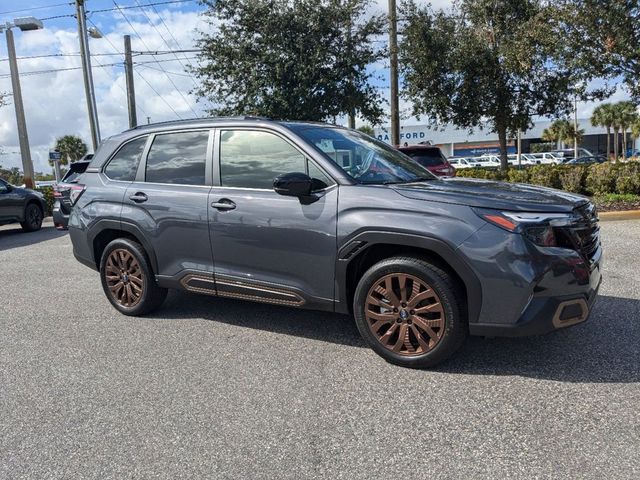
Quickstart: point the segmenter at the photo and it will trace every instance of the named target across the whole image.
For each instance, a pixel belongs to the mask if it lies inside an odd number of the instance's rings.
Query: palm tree
[[[600,126],[606,128],[607,132],[607,157],[609,157],[611,150],[611,132],[612,126],[614,122],[614,110],[612,104],[605,103],[600,105],[594,109],[591,119],[591,124],[594,126]]]
[[[623,148],[622,155],[624,160],[626,160],[627,142],[627,131],[633,124],[637,118],[636,106],[631,101],[622,101],[615,105],[619,122],[623,135]]]
[[[543,130],[541,138],[547,142],[555,142],[558,148],[560,143],[565,141],[567,134],[568,130],[571,125],[569,121],[564,119],[559,119],[552,122],[550,126]]]
[[[54,150],[60,152],[62,156],[60,163],[64,165],[78,160],[84,156],[87,152],[87,146],[80,137],[72,135],[66,135],[57,139],[55,145]]]
[[[573,144],[575,141],[580,142],[584,134],[584,129],[576,129],[573,123],[565,119],[560,119],[553,122],[548,128],[544,129],[541,137],[544,141],[564,144]]]

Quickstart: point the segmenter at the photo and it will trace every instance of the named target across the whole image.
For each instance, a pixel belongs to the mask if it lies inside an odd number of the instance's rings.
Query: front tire
[[[42,226],[43,220],[43,213],[41,209],[36,203],[31,203],[26,206],[25,211],[25,220],[21,224],[22,229],[26,232],[32,232],[40,230]]]
[[[152,269],[142,246],[136,242],[125,238],[114,240],[108,244],[102,255],[100,265],[100,272],[103,289],[109,301],[117,310],[126,315],[133,316],[140,316],[151,312],[159,307],[166,298],[167,290],[158,286]]]
[[[453,355],[462,346],[467,334],[466,320],[461,313],[463,297],[450,274],[428,262],[414,257],[394,257],[379,262],[373,266],[362,276],[355,292],[353,310],[357,326],[362,336],[372,349],[390,363],[411,368],[425,368],[435,366]]]

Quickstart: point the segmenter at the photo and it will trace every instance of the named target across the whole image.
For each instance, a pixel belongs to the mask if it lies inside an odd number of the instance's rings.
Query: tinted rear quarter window
[[[77,183],[78,179],[86,170],[90,162],[86,162],[81,162],[71,163],[69,170],[62,179],[61,183]]]
[[[126,181],[133,181],[135,178],[140,158],[147,140],[147,136],[135,139],[124,144],[116,153],[109,162],[104,171],[107,177],[113,180]]]
[[[405,151],[404,153],[420,164],[426,167],[433,166],[438,166],[444,163],[441,153],[437,150],[416,150],[412,151]]]
[[[204,185],[207,147],[209,136],[209,130],[190,132],[179,132],[156,135],[150,148],[146,163],[146,175],[145,179],[147,182],[189,185]]]

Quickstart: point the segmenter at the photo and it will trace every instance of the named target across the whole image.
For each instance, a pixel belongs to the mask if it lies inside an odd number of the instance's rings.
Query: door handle
[[[137,192],[136,194],[130,196],[129,199],[137,203],[142,203],[147,201],[148,197],[145,193],[141,192]]]
[[[220,211],[232,210],[236,208],[236,204],[232,201],[228,199],[224,198],[222,200],[221,198],[218,202],[214,202],[210,205],[214,208]]]

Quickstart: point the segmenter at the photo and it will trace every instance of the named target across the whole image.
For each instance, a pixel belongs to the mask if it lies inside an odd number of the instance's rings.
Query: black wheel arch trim
[[[457,254],[455,249],[445,242],[433,237],[417,235],[400,231],[369,230],[359,232],[345,240],[339,248],[336,263],[336,311],[343,313],[349,313],[349,308],[347,296],[347,271],[349,265],[373,246],[381,244],[394,244],[399,246],[417,248],[433,252],[444,260],[453,271],[460,277],[466,289],[469,323],[477,323],[479,318],[482,302],[482,293],[480,281],[469,265]],[[357,244],[357,254],[345,257],[344,253],[352,251]]]
[[[106,230],[113,230],[125,232],[135,237],[143,247],[149,259],[154,272],[158,273],[157,266],[157,260],[154,249],[141,229],[134,224],[125,221],[121,221],[113,219],[101,219],[90,227],[87,235],[92,256],[96,261],[96,266],[98,270],[100,259],[96,257],[96,253],[94,250],[94,242],[97,236]]]

